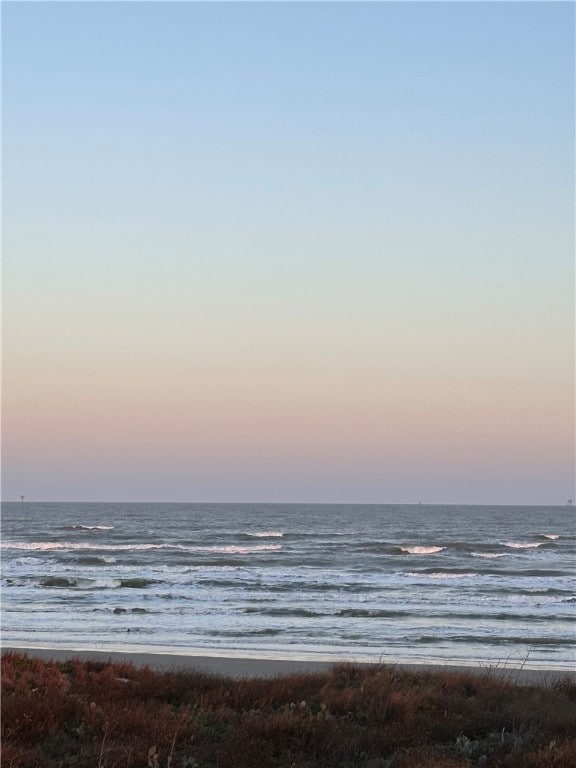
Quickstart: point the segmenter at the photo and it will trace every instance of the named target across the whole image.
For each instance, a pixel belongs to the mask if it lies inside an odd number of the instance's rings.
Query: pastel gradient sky
[[[565,3],[4,3],[3,8],[3,172],[4,242],[3,499],[45,500],[286,501],[564,504],[574,491],[574,5]]]

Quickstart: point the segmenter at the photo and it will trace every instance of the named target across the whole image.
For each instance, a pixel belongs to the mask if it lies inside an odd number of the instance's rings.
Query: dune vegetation
[[[519,685],[488,673],[424,671],[410,672],[387,666],[365,667],[338,665],[321,674],[297,674],[269,679],[232,679],[191,671],[160,672],[130,664],[87,661],[50,662],[9,652],[2,659],[2,768],[137,768],[463,768],[471,766],[518,768],[574,768],[576,764],[576,684],[566,678],[549,687]]]

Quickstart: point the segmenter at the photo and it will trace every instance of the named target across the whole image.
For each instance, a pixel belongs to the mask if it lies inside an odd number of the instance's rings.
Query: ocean
[[[2,508],[2,633],[4,646],[102,650],[152,651],[329,660],[479,664],[573,669],[576,661],[576,523],[573,507],[394,505],[35,503],[3,503]]]

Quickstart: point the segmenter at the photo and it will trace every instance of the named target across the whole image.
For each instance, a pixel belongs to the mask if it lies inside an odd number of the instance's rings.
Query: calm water
[[[2,620],[4,645],[107,649],[197,650],[300,657],[387,660],[447,660],[572,668],[576,660],[576,527],[574,510],[566,507],[504,507],[209,504],[24,504],[2,506]]]

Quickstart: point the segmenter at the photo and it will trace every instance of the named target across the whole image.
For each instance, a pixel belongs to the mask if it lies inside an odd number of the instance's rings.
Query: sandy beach
[[[117,662],[131,662],[138,666],[146,666],[158,670],[177,670],[194,669],[237,679],[244,678],[272,678],[297,673],[325,672],[338,663],[367,664],[343,658],[342,662],[289,658],[263,658],[235,655],[207,655],[160,652],[145,652],[130,650],[101,651],[81,649],[70,649],[2,647],[2,653],[14,652],[49,660],[63,661],[73,658]],[[576,669],[548,669],[514,666],[507,664],[478,666],[436,663],[422,664],[401,663],[387,664],[402,670],[450,672],[463,671],[495,675],[519,684],[532,685],[549,685],[560,679],[569,678],[576,681]]]

